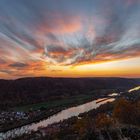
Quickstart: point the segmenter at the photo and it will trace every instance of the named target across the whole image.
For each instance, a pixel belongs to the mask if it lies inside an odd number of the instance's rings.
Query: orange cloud
[[[44,35],[48,33],[61,34],[65,34],[72,33],[76,32],[80,30],[82,25],[81,24],[80,18],[78,17],[66,17],[56,16],[55,20],[54,18],[53,21],[45,20],[43,20],[45,21],[41,23],[43,24],[38,25],[36,32],[36,33],[40,35]]]

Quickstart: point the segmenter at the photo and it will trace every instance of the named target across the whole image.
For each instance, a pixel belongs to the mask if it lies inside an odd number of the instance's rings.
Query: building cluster
[[[13,112],[3,111],[1,112],[0,113],[0,123],[3,123],[5,121],[11,121],[24,119],[28,119],[28,114],[23,112]]]

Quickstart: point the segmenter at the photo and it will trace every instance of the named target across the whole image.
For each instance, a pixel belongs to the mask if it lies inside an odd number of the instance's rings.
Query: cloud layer
[[[98,63],[108,61],[125,59],[140,56],[140,1],[138,0],[90,0],[83,1],[79,0],[58,0],[38,0],[0,0],[0,57],[0,73],[15,74],[17,70],[21,70],[28,74],[29,71],[43,71],[45,64],[48,69],[50,65],[66,66],[77,65],[88,63]]]

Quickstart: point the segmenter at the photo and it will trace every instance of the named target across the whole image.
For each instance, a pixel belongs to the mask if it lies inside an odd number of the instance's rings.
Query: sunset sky
[[[136,77],[140,77],[140,0],[0,0],[0,78],[9,79],[24,77],[42,76],[61,77]]]

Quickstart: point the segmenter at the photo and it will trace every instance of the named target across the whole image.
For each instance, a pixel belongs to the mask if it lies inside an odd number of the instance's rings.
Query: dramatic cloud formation
[[[32,76],[49,75],[53,72],[63,73],[62,76],[68,68],[83,64],[95,64],[99,63],[126,59],[136,57],[140,57],[140,0],[58,0],[1,0],[0,3],[0,77],[17,77]]]
[[[10,64],[9,66],[11,67],[20,68],[27,67],[29,65],[26,64],[17,62],[17,63]]]

